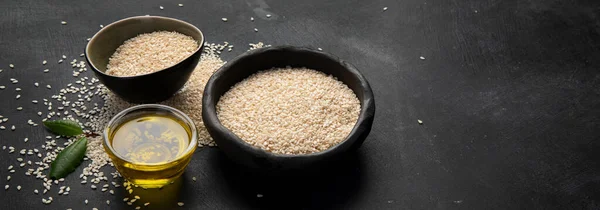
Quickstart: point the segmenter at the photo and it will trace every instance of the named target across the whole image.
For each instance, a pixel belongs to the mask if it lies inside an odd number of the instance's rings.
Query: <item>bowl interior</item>
[[[158,31],[175,31],[194,38],[198,42],[199,46],[195,51],[200,50],[204,41],[204,37],[201,31],[193,25],[183,21],[171,18],[156,16],[138,16],[124,19],[117,21],[106,26],[94,35],[87,45],[85,52],[92,67],[101,72],[105,72],[110,58],[117,48],[127,40],[140,34]],[[192,53],[191,56],[196,53]]]

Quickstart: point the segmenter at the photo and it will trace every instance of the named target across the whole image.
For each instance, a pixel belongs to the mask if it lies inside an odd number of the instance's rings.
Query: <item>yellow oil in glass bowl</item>
[[[161,187],[170,183],[181,175],[190,161],[197,144],[196,130],[192,121],[183,112],[167,106],[154,104],[146,104],[132,107],[121,112],[113,118],[105,130],[104,135],[104,147],[116,168],[123,177],[134,184],[142,187],[151,188]]]

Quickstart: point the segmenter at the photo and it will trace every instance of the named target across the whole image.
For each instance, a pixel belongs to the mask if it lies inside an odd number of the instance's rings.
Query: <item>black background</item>
[[[43,128],[26,126],[27,119],[41,120],[35,113],[46,107],[32,104],[31,100],[50,96],[74,80],[68,62],[56,64],[62,54],[80,60],[87,39],[104,25],[125,17],[148,14],[179,18],[200,27],[210,43],[227,41],[235,46],[233,51],[223,53],[222,58],[228,60],[245,51],[248,44],[262,41],[268,44],[319,47],[354,64],[369,80],[376,96],[377,113],[371,134],[360,149],[346,161],[316,175],[279,178],[251,175],[231,164],[217,148],[199,148],[183,179],[168,189],[140,192],[142,199],[153,203],[148,207],[175,208],[178,201],[186,202],[184,207],[197,209],[306,208],[373,209],[600,209],[600,2],[592,0],[330,0],[250,0],[194,1],[140,0],[66,1],[4,1],[0,2],[0,70],[0,84],[8,87],[0,92],[0,114],[10,119],[4,126],[17,125],[17,131],[0,130],[0,144],[18,148],[14,155],[0,150],[0,186],[11,184],[9,191],[0,190],[0,209],[92,209],[118,209],[127,207],[122,200],[124,194],[119,187],[116,195],[90,190],[89,185],[81,185],[76,175],[68,176],[66,183],[71,186],[71,195],[56,196],[57,186],[44,197],[53,196],[54,202],[46,207],[41,201],[42,196],[33,194],[33,189],[41,189],[41,181],[23,175],[24,169],[19,167],[10,181],[6,182],[7,166],[17,164],[18,149],[40,147],[47,133]],[[14,100],[16,87],[22,87],[21,100]],[[19,79],[18,85],[11,84],[9,78]],[[40,82],[40,88],[34,88],[33,81]],[[16,112],[17,106],[24,106],[24,111]],[[16,64],[14,69],[9,69],[8,63]],[[42,87],[52,84],[52,91]],[[24,188],[16,192],[16,184]],[[86,206],[83,202],[86,198],[91,202]],[[51,73],[41,73],[47,67]],[[31,140],[23,144],[24,136]],[[42,60],[50,63],[42,67]],[[198,182],[190,181],[196,175]],[[110,207],[104,202],[111,199]]]

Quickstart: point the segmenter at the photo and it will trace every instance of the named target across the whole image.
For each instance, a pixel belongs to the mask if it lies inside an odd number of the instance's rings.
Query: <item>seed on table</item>
[[[42,63],[43,65],[47,64],[47,61],[45,60],[44,59]]]
[[[384,7],[383,10],[383,11],[387,11],[388,7]]]
[[[62,55],[62,58],[65,59],[67,58],[66,55]]]
[[[23,107],[17,107],[18,112],[19,111],[23,110]]]
[[[18,95],[14,98],[18,99],[22,96],[20,95]]]
[[[151,204],[148,202],[143,204],[145,205],[143,206],[147,206]]]
[[[11,68],[14,68],[14,64],[9,64],[10,69]]]
[[[422,56],[418,57],[422,60],[425,60],[425,57]]]
[[[253,29],[255,30],[253,31],[258,32],[258,29],[256,28]]]
[[[181,207],[182,206],[184,206],[184,203],[182,202],[178,202],[177,205]]]
[[[49,72],[49,69],[44,69],[43,72],[45,73]]]
[[[21,88],[17,88],[19,87],[15,88],[15,91],[21,91]]]
[[[45,86],[49,89],[51,89],[51,85],[49,85]]]
[[[267,14],[266,17],[269,18],[271,17],[271,14]]]
[[[252,21],[254,21],[254,18],[252,17],[249,19]]]
[[[0,89],[5,89],[5,86],[0,86]]]
[[[419,119],[417,120],[418,122],[418,124],[423,124],[423,121]]]
[[[164,8],[163,6],[159,6],[159,7],[162,11]]]
[[[8,190],[9,189],[9,185],[5,185],[5,190]]]
[[[12,176],[7,176],[6,180],[9,181],[10,181],[11,177]]]
[[[40,83],[36,82],[35,81],[34,86],[38,87],[40,85],[38,84]]]
[[[227,22],[229,20],[226,18],[222,18],[223,23],[224,22]]]
[[[183,4],[178,4],[179,7],[183,7]]]
[[[65,21],[61,21],[62,26],[63,25],[66,25],[68,23]]]
[[[17,187],[18,192],[19,191],[21,190],[21,186],[19,184]]]
[[[58,62],[59,64],[63,62],[63,60],[61,58]],[[88,39],[88,41],[89,41],[89,40]]]

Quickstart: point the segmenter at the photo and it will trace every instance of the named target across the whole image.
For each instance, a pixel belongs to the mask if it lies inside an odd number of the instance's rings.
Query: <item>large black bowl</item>
[[[374,119],[375,109],[374,97],[369,84],[362,74],[354,67],[348,63],[328,54],[310,49],[286,46],[279,47],[267,47],[247,52],[227,63],[214,73],[207,83],[203,97],[203,106],[202,113],[203,121],[211,136],[228,157],[238,163],[254,169],[265,169],[275,171],[285,171],[315,167],[340,159],[361,145],[369,133]],[[258,71],[274,68],[283,68],[288,66],[293,67],[305,67],[323,72],[336,77],[354,91],[361,103],[361,111],[357,122],[350,134],[345,140],[327,150],[315,153],[299,155],[288,155],[271,153],[248,144],[239,137],[222,125],[217,116],[215,107],[222,95],[229,90],[232,86]]]
[[[186,83],[199,61],[204,44],[204,37],[201,31],[193,25],[183,21],[171,18],[156,16],[138,16],[124,19],[117,21],[106,26],[95,34],[88,43],[85,50],[86,59],[89,65],[101,82],[109,89],[117,95],[127,101],[135,103],[152,103],[166,100],[174,94]],[[140,75],[123,77],[110,75],[105,73],[109,59],[116,50],[123,42],[140,34],[154,32],[156,31],[175,31],[192,37],[198,42],[199,46],[194,53],[178,63],[164,69],[151,73]]]

